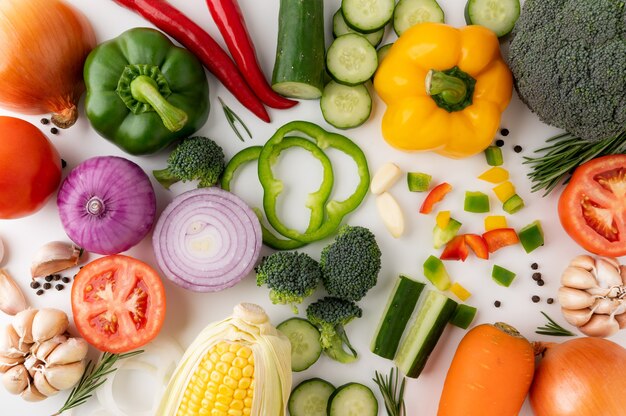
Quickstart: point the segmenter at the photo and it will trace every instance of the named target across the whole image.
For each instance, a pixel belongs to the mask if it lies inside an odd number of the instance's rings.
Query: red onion
[[[200,292],[214,292],[233,286],[246,276],[254,267],[259,257],[262,240],[260,223],[253,211],[238,197],[231,193],[218,188],[201,188],[178,195],[166,208],[158,220],[153,237],[153,246],[158,264],[165,276],[181,287]]]
[[[138,165],[121,157],[107,156],[88,159],[73,169],[61,185],[57,200],[61,221],[66,232],[73,242],[88,251],[103,254],[116,254],[129,249],[141,241],[150,230],[154,222],[156,209],[156,200],[153,188],[148,177]]]

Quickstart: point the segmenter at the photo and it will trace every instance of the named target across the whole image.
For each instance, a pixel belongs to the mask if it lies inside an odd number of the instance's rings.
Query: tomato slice
[[[573,240],[587,250],[598,255],[617,257],[626,255],[626,154],[604,156],[592,160],[578,167],[562,194],[560,198],[558,207],[560,220],[563,227]]]
[[[134,258],[122,255],[113,255],[100,258],[84,266],[77,275],[73,284],[71,298],[74,321],[78,331],[87,342],[102,351],[121,353],[135,349],[149,342],[158,335],[164,321],[166,308],[165,292],[160,278],[156,271],[148,265]]]

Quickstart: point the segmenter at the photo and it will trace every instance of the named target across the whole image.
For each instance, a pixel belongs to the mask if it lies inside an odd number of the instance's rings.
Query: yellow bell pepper
[[[406,31],[394,44],[376,72],[374,87],[387,106],[382,122],[382,135],[391,146],[407,151],[434,151],[447,157],[458,158],[468,157],[484,150],[491,142],[499,126],[501,114],[508,105],[512,95],[512,75],[501,56],[497,37],[492,31],[480,26],[468,26],[458,29],[440,23],[420,23]]]

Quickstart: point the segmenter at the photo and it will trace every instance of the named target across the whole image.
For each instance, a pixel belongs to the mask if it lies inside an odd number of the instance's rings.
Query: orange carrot
[[[522,406],[532,381],[534,370],[534,353],[532,345],[512,327],[502,322],[491,325],[487,324],[479,325],[468,332],[459,345],[447,374],[438,410],[438,416],[517,416]]]

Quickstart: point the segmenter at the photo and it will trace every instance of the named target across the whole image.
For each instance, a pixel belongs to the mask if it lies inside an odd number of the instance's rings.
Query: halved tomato
[[[601,157],[590,161],[578,167],[575,171],[569,183],[560,197],[558,208],[561,223],[567,233],[580,245],[587,250],[598,255],[617,257],[626,255],[626,155],[621,154]]]
[[[160,278],[156,271],[148,265],[134,258],[122,255],[113,255],[100,258],[84,266],[77,275],[73,284],[71,297],[72,309],[77,330],[86,341],[100,350],[115,353],[123,353],[137,348],[149,342],[158,335],[164,321],[166,308],[165,292]]]

